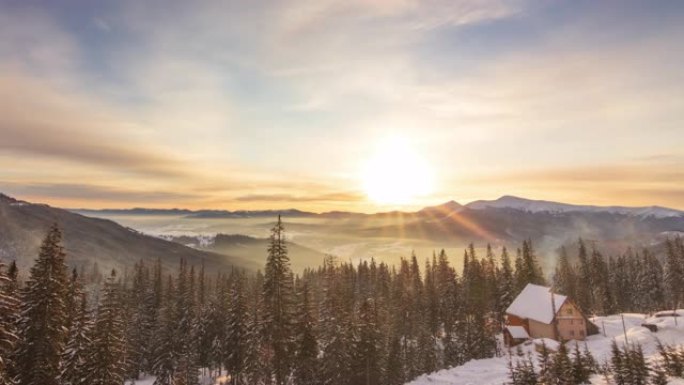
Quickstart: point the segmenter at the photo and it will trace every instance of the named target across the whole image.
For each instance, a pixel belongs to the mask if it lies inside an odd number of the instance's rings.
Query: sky
[[[585,204],[684,206],[684,1],[427,0],[329,0],[185,1],[176,0],[64,1],[0,0],[0,192],[24,199],[70,208],[170,207],[232,209],[274,209],[292,207],[314,211],[347,210],[371,212],[397,208],[411,209],[455,199],[461,203],[507,195]],[[371,189],[411,191],[404,199],[378,199]],[[393,175],[403,179],[369,185],[369,175]]]

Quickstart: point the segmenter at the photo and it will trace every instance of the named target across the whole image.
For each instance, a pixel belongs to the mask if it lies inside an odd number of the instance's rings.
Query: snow
[[[199,385],[223,385],[228,384],[230,380],[230,376],[224,375],[219,376],[216,378],[208,376],[199,375]],[[155,380],[155,376],[146,376],[138,380],[133,381],[129,380],[125,381],[125,385],[153,385]]]
[[[638,207],[608,206],[576,205],[547,201],[539,200],[532,200],[510,196],[504,196],[496,200],[487,201],[483,200],[472,202],[466,205],[467,208],[477,210],[489,208],[507,208],[534,213],[541,212],[559,213],[576,212],[589,212],[598,213],[603,212],[633,216],[663,218],[684,216],[684,212],[677,210],[658,206]]]
[[[588,337],[586,343],[588,349],[599,363],[603,363],[610,358],[611,350],[611,344],[614,339],[619,346],[625,345],[625,336],[628,343],[637,343],[641,345],[647,358],[651,360],[658,359],[657,344],[658,339],[665,345],[684,346],[684,321],[683,317],[678,317],[675,325],[675,317],[649,317],[643,314],[625,313],[621,315],[614,315],[602,317],[596,317],[591,319],[599,328],[600,334]],[[408,385],[500,385],[508,382],[508,356],[470,361],[460,366],[422,375],[407,384]],[[524,353],[531,352],[536,358],[535,345],[540,344],[541,340],[533,340],[518,346],[520,346]],[[658,332],[654,333],[639,325],[646,322],[658,325]],[[592,378],[592,385],[606,385],[605,379],[595,374]],[[684,379],[670,379],[670,385],[684,385]],[[547,340],[546,345],[551,349],[556,350],[558,342]],[[567,347],[573,350],[576,342],[570,341]],[[684,310],[680,309],[677,313],[684,314]],[[579,342],[581,349],[585,342]],[[623,315],[625,330],[623,331]]]
[[[520,326],[507,326],[506,328],[510,334],[512,338],[517,339],[526,339],[530,337],[524,327]]]
[[[525,319],[530,319],[547,324],[552,322],[554,316],[553,305],[551,299],[551,293],[549,288],[532,284],[528,284],[507,309],[506,313]],[[554,294],[554,301],[556,310],[560,308],[566,300],[566,296],[558,294]]]

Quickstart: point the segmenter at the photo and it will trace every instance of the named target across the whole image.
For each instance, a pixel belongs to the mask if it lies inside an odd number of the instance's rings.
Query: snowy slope
[[[496,357],[491,359],[473,360],[461,366],[423,375],[408,383],[407,385],[500,385],[508,381],[508,357]],[[645,355],[651,359],[658,357],[656,337],[665,345],[684,345],[684,317],[680,317],[676,326],[672,317],[662,318],[648,318],[642,314],[631,314],[625,313],[624,318],[626,329],[626,335],[628,343],[638,343],[642,345]],[[610,349],[613,338],[621,347],[625,342],[625,336],[620,315],[605,316],[592,319],[601,331],[605,330],[606,336],[601,334],[589,337],[586,345],[600,364],[610,358]],[[644,321],[658,325],[659,331],[655,334],[640,326]],[[604,379],[595,375],[592,379],[592,384],[599,385],[605,385]],[[684,380],[672,378],[670,384],[684,385]],[[528,346],[523,345],[524,350],[533,351],[533,347],[530,343]],[[684,309],[680,309],[679,313],[684,316]],[[573,342],[569,342],[569,347],[574,348]]]
[[[536,213],[539,212],[564,213],[571,212],[588,212],[599,213],[603,212],[641,217],[650,217],[663,218],[684,216],[684,212],[677,210],[658,206],[638,207],[608,206],[576,205],[540,200],[532,200],[510,196],[503,196],[496,200],[483,200],[472,202],[466,205],[467,209],[480,210],[488,208],[506,208]]]

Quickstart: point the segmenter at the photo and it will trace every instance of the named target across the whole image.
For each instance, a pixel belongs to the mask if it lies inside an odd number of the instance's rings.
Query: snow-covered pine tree
[[[291,372],[292,337],[291,332],[293,320],[293,279],[284,233],[284,227],[279,215],[277,221],[272,229],[269,241],[268,254],[265,270],[263,296],[265,308],[264,321],[265,340],[272,352],[270,356],[270,365],[276,385],[285,385]]]
[[[628,367],[627,358],[625,354],[618,346],[614,339],[611,345],[611,355],[610,364],[609,368],[612,375],[613,382],[617,385],[628,385],[627,365]]]
[[[660,261],[647,250],[644,250],[642,254],[642,270],[639,276],[640,295],[641,299],[640,306],[642,312],[652,312],[663,308],[665,300],[665,294],[663,284],[663,270]]]
[[[188,270],[187,262],[181,258],[177,284],[177,289],[175,293],[174,330],[174,354],[176,358],[176,364],[174,376],[174,384],[183,385],[196,385],[198,381],[199,369],[197,366],[196,351],[195,345],[196,341],[194,334],[195,311],[194,296],[194,287],[192,274]]]
[[[675,241],[668,239],[666,242],[666,265],[665,284],[669,306],[671,308],[675,309],[680,305],[682,300],[684,297],[684,266],[682,266],[682,258],[678,255]]]
[[[576,342],[575,345],[572,356],[571,373],[572,383],[578,385],[585,384],[589,384],[589,379],[592,373],[592,368],[588,364],[587,360],[583,354],[580,350],[579,346]]]
[[[293,376],[295,383],[308,384],[314,385],[319,383],[319,379],[318,342],[314,330],[314,321],[312,307],[308,282],[305,282],[301,291],[301,303],[299,307],[301,311],[298,317],[296,331],[296,356]]]
[[[13,382],[11,378],[11,364],[10,359],[17,339],[16,332],[16,320],[19,301],[16,297],[16,290],[14,289],[16,282],[16,273],[13,274],[15,278],[13,279],[5,268],[4,264],[0,263],[0,385],[11,385]]]
[[[355,327],[353,342],[351,371],[352,377],[350,380],[350,384],[369,385],[379,385],[382,377],[381,369],[380,342],[381,337],[379,333],[374,305],[371,300],[365,300],[360,305],[357,323]]]
[[[628,348],[625,346],[624,356],[626,357],[625,364],[627,376],[626,377],[626,384],[631,385],[647,385],[648,383],[650,369],[650,365],[646,362],[641,345],[636,344]]]
[[[152,372],[156,377],[154,385],[173,385],[175,376],[176,365],[175,338],[175,320],[177,319],[175,311],[175,289],[172,277],[170,275],[167,280],[167,285],[161,306],[160,314],[158,318],[153,341],[153,345],[155,349],[152,362]]]
[[[58,385],[60,366],[60,358],[63,351],[66,334],[65,326],[67,317],[65,300],[68,282],[64,251],[61,242],[61,232],[55,224],[49,231],[41,246],[38,258],[31,269],[29,278],[21,295],[20,314],[15,358],[13,367],[16,372],[16,380],[19,385]]]
[[[552,381],[550,385],[572,385],[572,363],[570,359],[566,344],[562,343],[559,346],[558,351],[553,356],[552,364],[550,372]]]
[[[498,319],[500,323],[503,323],[505,316],[505,312],[515,298],[514,275],[513,269],[509,255],[506,247],[503,247],[500,258],[501,262],[501,266],[499,271],[498,288],[499,298]]]
[[[87,296],[83,291],[81,287],[73,291],[76,293],[78,304],[68,335],[66,346],[62,355],[61,366],[60,381],[61,385],[90,385],[89,368],[93,365],[92,361],[98,359],[92,355],[91,336],[93,332],[93,324],[87,301]]]
[[[594,249],[590,261],[593,286],[594,310],[596,313],[604,315],[615,313],[615,303],[612,291],[610,285],[607,263],[603,257],[598,251]]]
[[[265,345],[263,341],[262,325],[263,313],[264,311],[262,293],[264,277],[259,270],[248,283],[248,306],[247,337],[246,363],[245,374],[246,379],[249,384],[262,384],[270,380],[270,374],[263,359]]]
[[[545,342],[542,339],[542,344],[538,352],[537,360],[539,368],[539,372],[538,376],[540,384],[550,384],[553,382],[552,363],[551,351],[548,348]]]
[[[577,276],[574,267],[570,262],[565,247],[561,247],[553,278],[553,287],[556,292],[563,294],[571,298],[576,298]]]
[[[125,370],[125,358],[126,350],[122,300],[122,290],[115,271],[113,270],[104,283],[104,291],[100,305],[98,306],[97,315],[91,339],[91,353],[94,358],[87,367],[87,373],[88,383],[92,385],[120,385],[124,382]]]
[[[211,331],[211,312],[210,301],[208,293],[208,284],[205,272],[205,267],[203,262],[198,277],[198,317],[196,325],[197,341],[197,360],[198,364],[202,370],[211,366],[211,350],[213,338]]]
[[[384,378],[384,385],[399,385],[404,384],[406,379],[404,373],[405,373],[404,364],[402,357],[400,340],[397,334],[393,332],[390,335],[388,346],[388,353],[385,365]]]
[[[149,270],[142,260],[135,264],[132,281],[132,284],[127,296],[130,318],[127,327],[127,377],[134,379],[138,379],[142,373],[147,372],[151,369],[151,365],[149,361],[151,354],[151,347],[150,342],[154,327],[154,320],[156,317],[156,311],[151,300],[152,289],[150,281],[150,274]]]
[[[591,268],[587,251],[584,241],[580,237],[579,241],[578,254],[578,266],[577,270],[578,274],[578,283],[576,288],[577,304],[585,314],[592,314],[594,310],[593,306],[592,279]]]
[[[238,385],[247,384],[246,368],[247,368],[248,331],[247,326],[248,320],[247,301],[245,293],[245,280],[243,272],[234,271],[232,275],[230,291],[230,306],[228,310],[228,318],[226,328],[226,334],[227,344],[230,348],[225,366],[232,379],[233,384]]]
[[[522,253],[523,267],[523,276],[526,284],[530,283],[542,285],[546,284],[543,272],[538,262],[531,240],[523,241]]]

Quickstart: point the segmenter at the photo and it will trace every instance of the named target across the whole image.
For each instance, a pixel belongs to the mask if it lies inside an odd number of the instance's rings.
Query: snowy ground
[[[458,367],[443,370],[421,376],[406,385],[501,385],[508,381],[508,357],[496,357],[491,359],[473,360]],[[632,343],[638,343],[642,345],[646,356],[652,359],[657,357],[657,338],[665,345],[684,345],[684,310],[680,309],[678,321],[676,326],[673,317],[659,318],[653,317],[649,318],[642,314],[636,314],[624,313],[624,319],[627,342]],[[593,321],[599,327],[601,334],[588,337],[586,342],[589,349],[600,364],[609,359],[611,343],[614,339],[621,347],[625,342],[625,335],[623,331],[622,318],[619,314],[605,317],[596,317]],[[640,325],[645,322],[651,323],[658,326],[658,333],[653,333]],[[599,385],[605,385],[604,378],[595,375],[592,379],[592,384]],[[669,384],[684,385],[684,380],[673,378]],[[533,351],[533,344],[528,344],[523,350]],[[569,347],[574,349],[574,342],[569,342]]]
[[[229,378],[228,376],[221,376],[217,378],[212,378],[208,376],[200,376],[200,385],[221,385],[228,384]],[[154,376],[148,376],[136,381],[131,381],[129,380],[125,382],[125,385],[153,385],[155,378]]]

